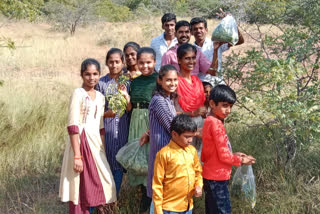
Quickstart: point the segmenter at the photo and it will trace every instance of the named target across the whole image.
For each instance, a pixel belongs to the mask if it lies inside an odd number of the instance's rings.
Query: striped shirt
[[[170,129],[171,123],[176,113],[173,102],[169,97],[164,97],[158,94],[153,96],[149,106],[149,119],[150,141],[150,150],[148,164],[149,162],[148,169],[147,191],[147,195],[152,198],[152,183],[154,166],[154,162],[156,155],[158,151],[169,143],[171,138]]]
[[[129,127],[130,117],[130,113],[125,112],[120,119],[117,113],[113,118],[104,118],[105,136],[106,154],[110,167],[112,171],[117,170],[123,170],[123,168],[116,160],[116,155],[121,148],[127,143],[128,139]],[[115,83],[115,80],[109,77],[109,74],[108,74],[100,79],[95,89],[99,91],[106,97],[106,90],[109,85]],[[108,109],[108,103],[106,99],[106,107],[105,111],[109,110]],[[127,90],[129,90],[129,82],[127,85]]]

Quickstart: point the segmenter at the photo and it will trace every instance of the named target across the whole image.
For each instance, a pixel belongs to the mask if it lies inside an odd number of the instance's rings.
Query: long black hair
[[[162,80],[165,75],[169,72],[171,71],[175,71],[178,74],[177,70],[173,65],[169,64],[162,66],[159,71],[158,78],[160,80]],[[159,83],[157,82],[154,90],[152,95],[154,96],[154,95],[158,94],[164,97],[165,97],[169,96],[167,94]],[[176,92],[172,92],[174,93],[170,93],[170,99],[174,99],[178,96]]]

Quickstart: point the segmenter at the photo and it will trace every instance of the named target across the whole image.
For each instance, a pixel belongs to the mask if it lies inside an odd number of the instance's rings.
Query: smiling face
[[[92,65],[88,65],[87,69],[83,72],[81,76],[83,80],[83,87],[86,89],[90,89],[94,88],[97,83],[98,83],[100,75],[99,71],[97,69],[96,65],[90,64]]]
[[[231,111],[233,104],[231,104],[227,102],[218,102],[218,104],[217,104],[212,100],[210,100],[209,103],[211,110],[212,114],[217,118],[222,120],[226,118],[231,112]]]
[[[129,46],[125,51],[125,53],[124,51],[127,66],[131,67],[136,65],[137,63],[137,53],[133,48]]]
[[[173,131],[172,132],[172,140],[181,147],[183,147],[183,148],[188,146],[192,144],[191,143],[196,132],[187,131],[182,133],[179,135],[177,132]]]
[[[176,71],[174,70],[170,70],[161,78],[163,79],[159,79],[158,82],[162,87],[162,88],[166,93],[168,96],[172,93],[176,91],[178,84],[178,76]]]
[[[190,50],[191,51],[187,51],[185,55],[180,59],[178,59],[178,62],[180,66],[180,69],[181,71],[190,72],[194,69],[196,62],[196,55],[194,51]]]
[[[142,75],[147,76],[153,73],[154,72],[154,68],[156,63],[156,61],[153,56],[152,54],[148,53],[142,53],[139,58],[138,61],[138,68]]]
[[[179,45],[180,44],[188,43],[190,39],[191,34],[189,26],[182,26],[177,30],[176,35]]]
[[[209,29],[205,28],[204,23],[198,23],[193,25],[192,26],[192,34],[195,38],[196,42],[204,41],[206,37],[207,32],[208,34],[208,30]]]
[[[121,73],[123,66],[124,65],[122,59],[121,61],[121,57],[119,53],[115,53],[111,55],[110,55],[107,61],[106,60],[106,64],[109,70],[111,75],[116,75]]]
[[[175,28],[176,22],[173,20],[166,22],[162,25],[162,29],[164,30],[166,35],[171,36],[173,36],[175,33]]]

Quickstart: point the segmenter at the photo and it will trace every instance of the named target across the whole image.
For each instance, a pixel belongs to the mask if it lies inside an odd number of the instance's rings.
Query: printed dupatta
[[[204,106],[205,98],[203,85],[199,78],[195,75],[191,75],[192,83],[187,82],[183,77],[179,76],[178,78],[179,82],[177,90],[178,96],[179,94],[178,102],[182,109],[186,112],[194,111],[195,110],[202,106]]]

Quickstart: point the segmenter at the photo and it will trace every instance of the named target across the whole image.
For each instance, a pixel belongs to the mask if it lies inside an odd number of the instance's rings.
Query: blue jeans
[[[190,210],[182,212],[176,212],[163,210],[163,213],[166,214],[192,214],[192,210]],[[154,207],[153,200],[150,207],[150,214],[154,214]]]
[[[228,188],[228,180],[224,181],[218,181],[203,179],[205,195],[205,204],[206,214],[231,214],[231,206],[229,193]]]

